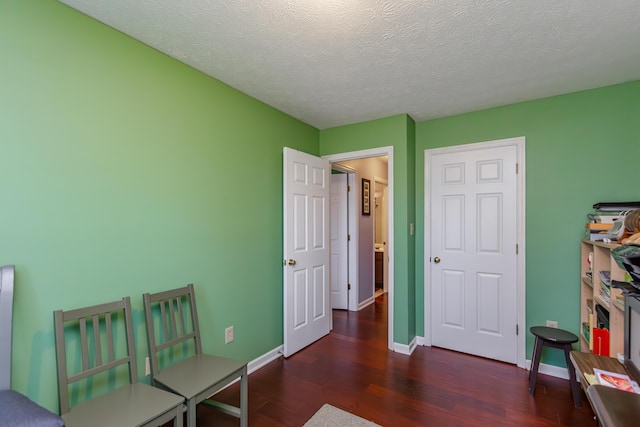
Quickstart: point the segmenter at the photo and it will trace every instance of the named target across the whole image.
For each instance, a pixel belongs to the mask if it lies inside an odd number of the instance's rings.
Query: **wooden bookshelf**
[[[621,290],[613,288],[608,289],[603,285],[600,271],[608,271],[612,280],[624,281],[624,270],[620,269],[609,253],[619,245],[582,239],[581,244],[580,317],[581,352],[593,351],[594,344],[592,331],[597,323],[597,306],[601,306],[608,315],[609,319],[609,335],[610,341],[609,356],[614,357],[624,351],[624,302],[621,298]],[[592,262],[588,262],[590,253]]]

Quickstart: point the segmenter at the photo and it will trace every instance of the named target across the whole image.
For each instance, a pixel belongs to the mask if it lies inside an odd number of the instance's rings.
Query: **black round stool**
[[[561,329],[541,326],[530,327],[530,331],[535,337],[533,356],[529,378],[529,393],[534,394],[536,385],[536,381],[543,347],[546,346],[554,348],[563,349],[569,374],[569,379],[575,407],[581,407],[579,389],[573,364],[570,359],[570,353],[572,350],[572,344],[580,340],[575,334]]]

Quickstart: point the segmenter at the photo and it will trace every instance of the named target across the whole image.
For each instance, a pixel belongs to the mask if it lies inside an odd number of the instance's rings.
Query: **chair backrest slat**
[[[128,362],[130,358],[124,357],[114,361],[105,363],[99,366],[94,367],[87,370],[83,370],[77,374],[71,375],[68,378],[68,385],[78,381],[92,376],[100,373],[108,369],[111,369]]]
[[[161,301],[160,305],[162,323],[163,327],[162,329],[164,338],[164,341],[169,341],[169,334],[167,317],[165,307],[165,303]]]
[[[108,361],[111,362],[115,360],[114,346],[113,343],[114,342],[112,326],[112,321],[111,314],[105,318],[106,335],[107,339],[106,340],[108,357]]]
[[[171,325],[171,336],[175,339],[179,337],[177,330],[176,319],[174,303],[180,304],[179,303],[179,298],[175,298],[177,299],[172,299],[168,300],[169,310],[169,318]]]
[[[176,339],[170,340],[161,344],[156,344],[156,349],[158,352],[165,349],[172,347],[178,344],[180,344],[190,339],[195,339],[196,337],[195,333],[193,331],[192,333],[184,335]]]
[[[87,333],[86,318],[79,319],[80,337],[81,341],[82,369],[86,370],[90,369],[89,358],[89,354]]]
[[[100,333],[100,318],[98,315],[94,315],[93,318],[94,340],[95,365],[96,366],[102,366],[102,357]],[[109,318],[108,314],[104,319]]]
[[[179,321],[180,319],[181,332],[180,336],[184,336],[187,335],[186,331],[185,322],[182,304],[181,302],[181,298],[176,298],[178,311]]]

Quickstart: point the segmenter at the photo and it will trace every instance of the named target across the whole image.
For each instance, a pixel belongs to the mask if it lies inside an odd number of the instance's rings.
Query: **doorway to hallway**
[[[386,220],[387,238],[385,247],[387,286],[387,299],[389,306],[389,313],[387,325],[388,348],[396,351],[393,339],[393,225],[393,146],[325,156],[323,157],[332,163],[332,167],[349,174],[351,178],[349,182],[352,190],[349,194],[349,204],[356,209],[349,209],[349,233],[351,241],[349,253],[349,279],[351,286],[349,290],[349,308],[357,310],[375,301],[374,272],[375,258],[374,197],[374,176],[382,177],[386,175],[387,183],[387,216]],[[378,162],[383,162],[382,157],[386,160],[383,172],[373,173],[357,166],[357,162],[370,161],[376,157]],[[363,208],[363,203],[367,198],[363,197],[363,179],[368,180],[369,184],[369,213]],[[365,261],[368,267],[360,268]]]

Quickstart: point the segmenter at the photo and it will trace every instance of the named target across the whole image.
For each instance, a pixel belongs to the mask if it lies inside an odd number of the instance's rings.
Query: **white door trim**
[[[430,346],[432,342],[431,322],[431,285],[430,281],[431,273],[429,234],[431,220],[429,207],[430,195],[430,172],[429,167],[431,159],[434,155],[508,146],[516,146],[517,155],[518,172],[516,176],[517,196],[516,228],[518,249],[517,263],[517,320],[519,330],[517,340],[517,366],[525,369],[526,353],[526,254],[525,229],[526,225],[525,208],[526,194],[525,175],[525,136],[512,138],[425,150],[424,161],[424,292],[424,342],[426,346]]]
[[[389,196],[388,207],[389,211],[388,216],[388,248],[389,252],[388,259],[389,276],[388,297],[388,348],[394,351],[394,252],[394,231],[393,227],[394,221],[394,199],[393,146],[387,146],[378,148],[321,156],[332,163],[337,162],[382,156],[388,156],[388,188]]]

